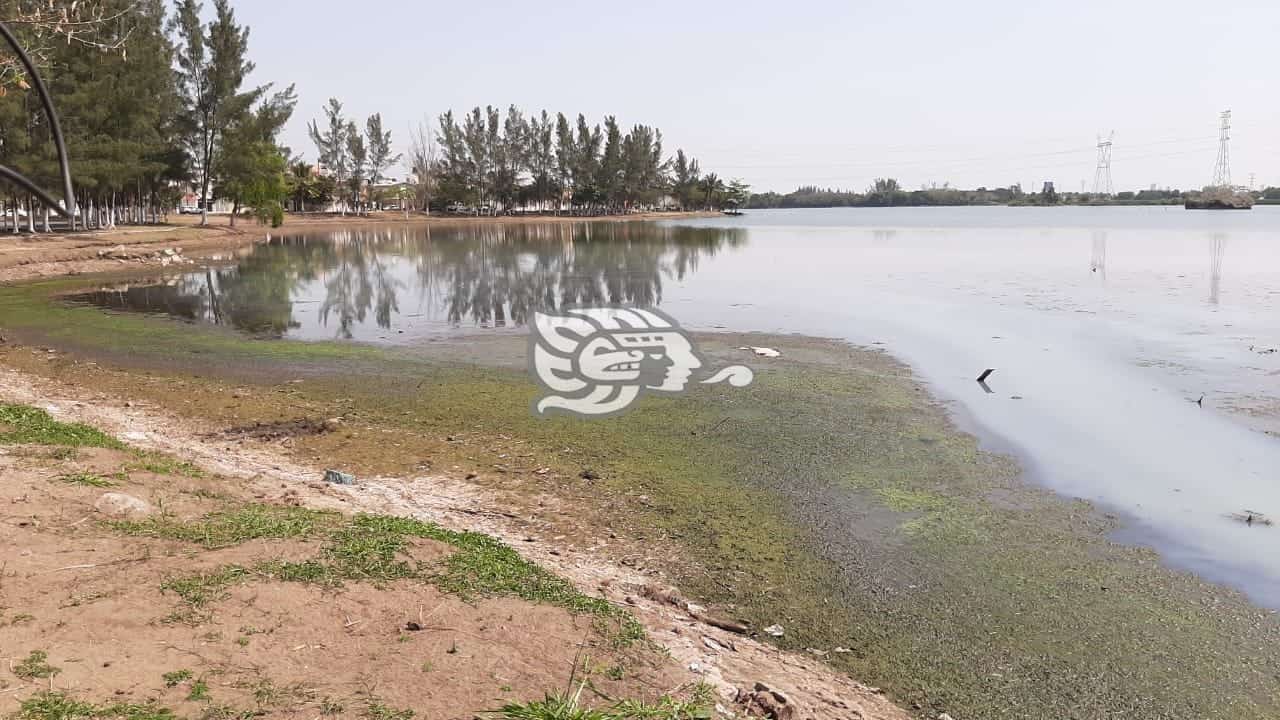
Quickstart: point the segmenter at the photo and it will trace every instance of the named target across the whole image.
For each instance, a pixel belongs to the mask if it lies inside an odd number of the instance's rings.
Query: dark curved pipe
[[[67,218],[67,213],[62,211],[59,201],[46,191],[18,172],[0,164],[0,178],[19,186],[42,201],[47,206]]]
[[[44,111],[50,123],[52,138],[57,150],[62,176],[65,199],[65,207],[59,205],[56,201],[52,201],[49,193],[42,191],[16,171],[0,166],[0,175],[26,188],[43,201],[52,209],[70,221],[71,229],[75,229],[75,201],[68,156],[58,116],[46,87],[34,64],[5,23],[0,22],[0,33],[17,55],[27,72],[41,100]]]

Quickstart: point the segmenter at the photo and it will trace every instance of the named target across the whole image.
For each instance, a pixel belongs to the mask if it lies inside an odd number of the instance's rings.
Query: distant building
[[[232,212],[234,205],[230,200],[215,198],[211,200],[207,199],[202,203],[199,198],[198,189],[188,186],[184,186],[177,210],[182,214],[196,214],[207,208],[208,212],[214,214],[228,214]]]

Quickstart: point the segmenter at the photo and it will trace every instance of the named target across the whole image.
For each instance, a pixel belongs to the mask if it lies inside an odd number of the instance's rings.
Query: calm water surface
[[[531,310],[565,303],[616,302],[658,305],[692,328],[812,334],[881,346],[912,365],[992,446],[1017,452],[1034,479],[1068,495],[1092,499],[1131,518],[1126,535],[1155,545],[1171,563],[1244,589],[1258,602],[1280,608],[1280,528],[1247,527],[1226,517],[1247,508],[1280,517],[1280,207],[1245,212],[1198,212],[1161,208],[975,208],[760,211],[741,217],[662,224],[536,225],[336,231],[289,237],[257,248],[237,264],[92,292],[81,299],[111,308],[164,313],[266,336],[411,344],[474,332],[517,332]],[[988,394],[973,380],[983,368],[995,368]]]

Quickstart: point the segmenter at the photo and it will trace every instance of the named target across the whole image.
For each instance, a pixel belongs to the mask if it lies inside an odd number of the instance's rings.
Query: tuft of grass
[[[23,679],[50,679],[60,673],[61,669],[47,663],[48,656],[46,651],[36,650],[31,652],[26,658],[13,667],[14,674]]]
[[[187,576],[170,578],[161,585],[162,592],[172,592],[179,596],[183,601],[196,608],[202,607],[209,603],[226,597],[225,589],[233,583],[246,577],[249,573],[247,569],[234,565],[228,565],[207,573],[199,573]]]
[[[0,404],[0,425],[8,429],[0,432],[0,444],[34,444],[73,447],[94,447],[121,449],[125,447],[123,443],[91,426],[75,423],[63,423],[55,420],[44,410],[24,405],[12,404]]]
[[[413,710],[409,709],[398,709],[390,707],[376,700],[368,703],[362,716],[374,720],[411,720],[415,714]]]
[[[594,709],[582,706],[580,698],[585,682],[575,695],[548,692],[543,699],[524,703],[510,703],[489,714],[505,720],[709,720],[713,717],[709,708],[709,704],[704,698],[695,698],[690,701],[679,701],[667,695],[652,703],[636,700],[623,700],[606,709]]]
[[[191,478],[201,478],[206,477],[206,473],[194,464],[189,462],[180,460],[168,454],[156,451],[142,450],[134,450],[132,454],[135,459],[126,464],[123,469],[124,472],[142,471],[158,475],[181,476]]]
[[[91,703],[76,700],[61,692],[47,692],[31,696],[22,702],[18,712],[13,717],[17,720],[179,720],[171,710],[151,703],[145,704],[120,703],[105,705],[95,705]]]
[[[96,474],[84,472],[61,475],[57,478],[60,482],[87,487],[102,488],[114,487],[114,483]]]
[[[171,688],[176,686],[192,678],[194,673],[189,669],[182,669],[177,671],[165,672],[162,676],[165,686]]]
[[[202,679],[194,681],[187,697],[188,701],[203,701],[209,699],[209,688],[207,682]]]

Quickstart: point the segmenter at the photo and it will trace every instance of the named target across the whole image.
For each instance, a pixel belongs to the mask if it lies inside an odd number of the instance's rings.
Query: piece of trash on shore
[[[356,485],[356,479],[354,475],[331,469],[326,469],[324,475],[324,481],[332,484],[345,485]]]
[[[737,349],[750,351],[759,356],[773,358],[780,357],[782,353],[775,349],[766,347],[748,346],[744,346]]]
[[[1229,517],[1239,522],[1249,525],[1272,526],[1274,523],[1270,518],[1263,514],[1255,511],[1247,510],[1237,513],[1231,513]]]
[[[782,626],[776,624],[764,628],[764,632],[769,635],[775,637],[782,637],[785,632]]]

